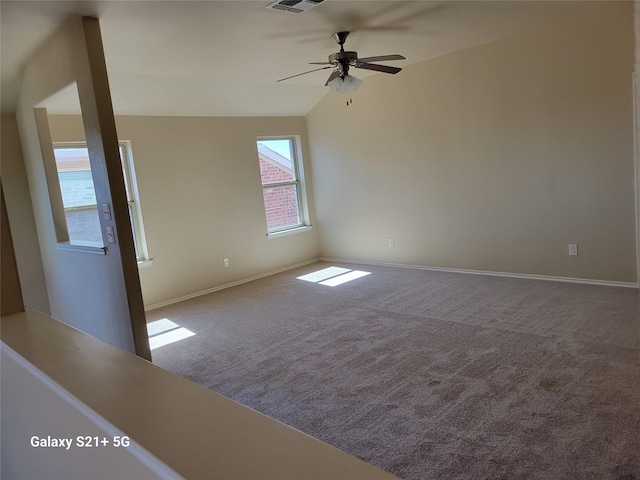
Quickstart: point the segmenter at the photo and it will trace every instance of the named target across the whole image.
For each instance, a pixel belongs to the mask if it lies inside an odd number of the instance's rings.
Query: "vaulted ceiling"
[[[14,1],[2,0],[0,4],[1,22],[1,90],[3,112],[14,111],[22,74],[29,57],[57,31],[87,15],[100,19],[114,108],[116,114],[238,116],[305,115],[329,90],[324,84],[330,70],[319,71],[277,83],[278,79],[312,69],[308,62],[326,61],[328,55],[339,50],[331,33],[344,30],[351,31],[346,47],[364,56],[400,53],[408,59],[388,63],[402,67],[434,57],[543,26],[590,8],[591,2],[521,1],[412,1],[326,0],[313,9],[301,14],[278,11],[265,8],[271,1]],[[77,111],[77,97],[71,88],[47,102],[52,113],[69,113]],[[355,69],[353,74],[360,78],[384,74]]]

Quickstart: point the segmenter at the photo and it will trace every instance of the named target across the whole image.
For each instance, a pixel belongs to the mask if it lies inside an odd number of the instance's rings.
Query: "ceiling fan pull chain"
[[[351,95],[350,95],[348,99],[346,101],[346,105],[347,107],[353,103],[353,101]]]

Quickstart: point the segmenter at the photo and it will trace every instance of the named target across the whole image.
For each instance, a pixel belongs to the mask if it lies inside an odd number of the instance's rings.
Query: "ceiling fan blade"
[[[328,66],[319,68],[308,71],[294,75],[277,80],[276,83],[296,77],[310,73],[321,70],[332,68],[332,64]]]
[[[393,54],[391,55],[376,56],[361,58],[357,60],[360,62],[366,63],[380,61],[403,60],[407,59],[403,56],[398,54]]]
[[[386,73],[395,74],[402,70],[401,68],[383,65],[364,63],[358,62],[354,67],[359,68],[370,70],[382,72]]]
[[[340,76],[340,71],[337,69],[333,71],[330,76],[327,80],[325,84],[326,87],[332,80],[333,80],[337,77]]]
[[[330,62],[309,62],[309,64],[314,65],[334,65],[334,63]]]

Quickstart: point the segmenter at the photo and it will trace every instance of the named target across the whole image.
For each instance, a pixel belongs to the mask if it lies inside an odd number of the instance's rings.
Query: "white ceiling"
[[[590,2],[526,1],[410,1],[328,0],[302,15],[265,9],[272,0],[256,1],[233,0],[221,1],[14,1],[2,0],[0,4],[1,22],[1,91],[3,112],[14,111],[22,73],[29,56],[59,29],[85,15],[97,16],[100,20],[114,106],[116,114],[238,116],[305,115],[329,90],[324,84],[331,70],[320,71],[278,83],[278,79],[312,69],[308,62],[326,61],[328,55],[339,50],[331,34],[342,29],[351,31],[345,47],[359,52],[359,57],[400,53],[408,59],[388,63],[400,67],[542,26],[589,8]],[[52,113],[70,113],[77,110],[77,101],[71,88],[46,104]],[[361,78],[383,74],[356,69],[352,74]]]

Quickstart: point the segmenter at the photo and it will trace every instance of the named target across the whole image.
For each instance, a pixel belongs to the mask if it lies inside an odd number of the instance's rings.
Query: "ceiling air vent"
[[[303,13],[321,4],[325,0],[279,0],[265,7],[269,9],[277,10],[294,13]]]

